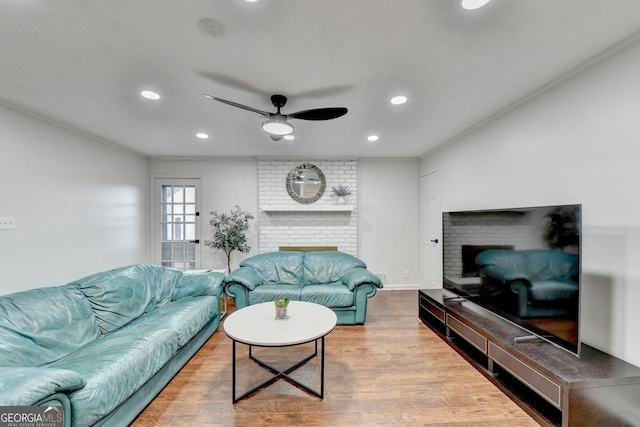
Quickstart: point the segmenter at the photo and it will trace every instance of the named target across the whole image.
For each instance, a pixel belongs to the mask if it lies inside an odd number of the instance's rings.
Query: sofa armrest
[[[69,393],[82,388],[86,385],[85,379],[77,373],[71,370],[50,368],[34,367],[0,367],[0,406],[31,406],[43,401],[49,397],[53,396],[57,393]]]
[[[233,284],[237,284],[241,285],[245,287],[250,291],[254,290],[258,286],[262,283],[262,279],[255,270],[249,267],[240,267],[232,272],[226,276],[225,281],[225,287]]]
[[[342,282],[347,286],[349,290],[353,291],[355,287],[364,284],[371,284],[379,288],[384,287],[379,277],[375,275],[367,270],[362,268],[355,268],[348,271],[342,278]]]
[[[516,315],[521,318],[528,317],[528,307],[531,300],[530,290],[531,288],[531,284],[529,281],[515,280],[510,283],[510,289],[515,295],[517,301],[517,305],[515,307],[516,311]]]
[[[192,297],[206,295],[210,295],[218,297],[219,300],[222,295],[222,286],[225,276],[224,274],[217,272],[189,272],[183,274],[175,287],[172,297],[173,301],[187,297]]]
[[[518,271],[514,271],[500,267],[491,265],[480,267],[481,275],[489,279],[495,283],[506,284],[515,281],[530,282],[530,279],[527,274]]]

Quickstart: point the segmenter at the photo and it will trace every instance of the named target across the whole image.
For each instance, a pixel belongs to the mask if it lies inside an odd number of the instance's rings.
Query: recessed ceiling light
[[[295,138],[295,136],[290,134],[289,135],[285,135],[283,138],[286,140],[294,140]]]
[[[376,135],[371,135],[367,137],[367,140],[372,142],[375,141],[376,141],[380,138]]]
[[[197,133],[196,136],[201,139],[208,139],[209,137],[209,135],[205,133],[200,132],[202,133]]]
[[[259,0],[245,0],[248,2],[256,2]]]
[[[464,9],[469,10],[474,10],[482,7],[486,5],[490,0],[461,0],[461,5]]]
[[[160,95],[158,93],[151,91],[146,90],[139,93],[144,97],[152,100],[156,100],[160,99]]]
[[[403,104],[407,101],[407,97],[403,96],[394,96],[390,101],[392,104],[397,105]]]

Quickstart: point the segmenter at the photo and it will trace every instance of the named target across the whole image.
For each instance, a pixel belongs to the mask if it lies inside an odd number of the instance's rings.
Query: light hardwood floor
[[[418,320],[418,291],[385,291],[370,299],[366,326],[338,326],[326,338],[325,400],[315,397],[282,380],[235,404],[231,401],[231,341],[220,328],[194,357],[133,423],[134,427],[161,426],[351,426],[539,426],[536,422]],[[238,394],[269,377],[263,369],[247,361],[246,347],[238,346],[238,372],[243,374],[238,381]],[[301,351],[312,351],[311,347],[290,347],[284,356],[281,349],[259,349],[261,356],[277,363],[291,361],[300,356]],[[319,362],[317,357],[293,375],[317,390]]]

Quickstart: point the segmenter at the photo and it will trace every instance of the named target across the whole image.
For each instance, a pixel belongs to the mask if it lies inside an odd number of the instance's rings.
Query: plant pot
[[[287,317],[287,308],[289,301],[287,298],[280,298],[274,302],[276,310],[276,319],[286,319]]]
[[[345,197],[340,196],[340,198],[339,196],[336,203],[339,205],[343,205],[346,204],[346,200]]]
[[[287,315],[287,306],[276,306],[276,319],[280,320],[281,319],[286,319]]]

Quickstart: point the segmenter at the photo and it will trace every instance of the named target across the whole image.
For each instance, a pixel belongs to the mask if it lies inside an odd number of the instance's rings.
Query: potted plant
[[[332,187],[332,196],[334,196],[338,197],[337,203],[340,204],[344,204],[347,202],[346,201],[345,197],[350,195],[351,193],[352,195],[352,190],[347,186],[340,185],[337,187]]]
[[[223,213],[219,214],[217,211],[209,212],[214,217],[209,221],[209,225],[213,227],[214,231],[212,240],[207,240],[203,243],[210,248],[223,250],[227,258],[227,272],[231,273],[230,261],[231,255],[235,250],[244,253],[250,252],[251,247],[247,244],[246,232],[249,227],[249,220],[254,218],[250,213],[241,210],[240,206],[236,205],[236,209],[231,211],[230,214]]]
[[[577,208],[559,207],[544,215],[548,220],[547,227],[545,231],[544,236],[549,248],[552,249],[563,251],[568,247],[573,247],[578,246],[580,239],[579,221]]]
[[[285,319],[287,316],[287,307],[289,303],[289,299],[287,298],[280,298],[275,301],[276,313],[276,319]]]

